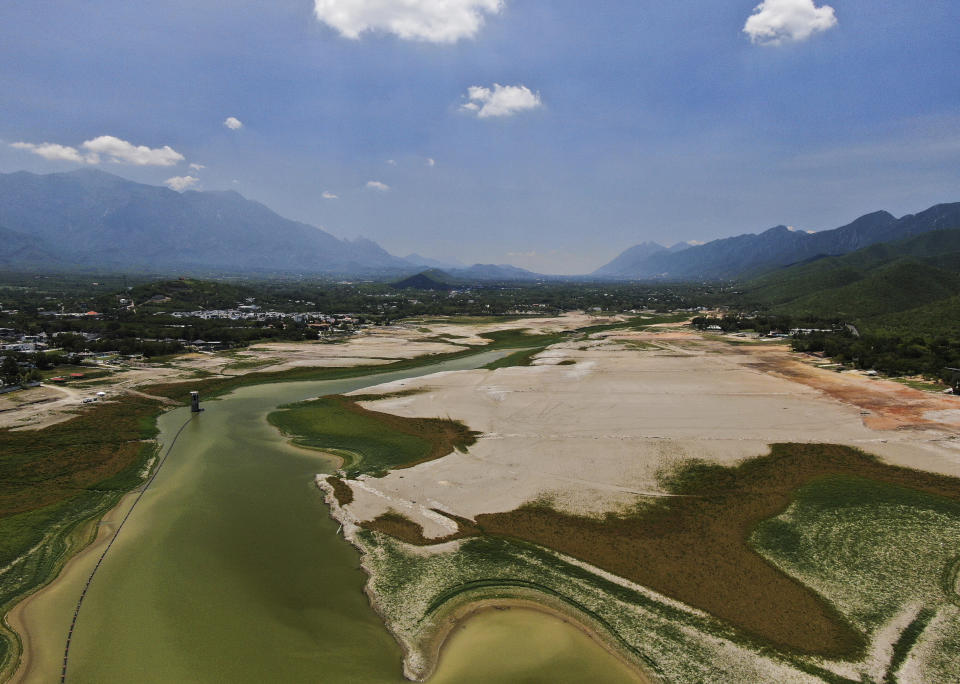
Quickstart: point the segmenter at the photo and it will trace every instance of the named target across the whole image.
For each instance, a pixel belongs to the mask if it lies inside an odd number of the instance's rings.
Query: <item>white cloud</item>
[[[827,5],[816,7],[814,0],[765,0],[754,9],[754,13],[746,21],[743,31],[748,34],[752,42],[764,45],[778,45],[789,42],[800,42],[810,38],[813,34],[827,30],[837,25],[837,21],[834,8]]]
[[[338,199],[338,195],[328,191],[324,191],[321,196],[325,199]]]
[[[181,192],[195,185],[200,179],[187,175],[189,176],[179,176],[170,178],[164,181],[164,185],[175,191]]]
[[[317,19],[331,27],[347,38],[358,39],[363,32],[378,32],[394,34],[402,39],[436,43],[453,43],[461,39],[475,36],[484,23],[485,15],[498,13],[503,6],[503,0],[315,0],[314,12]]]
[[[396,160],[392,159],[388,159],[387,161],[386,159],[386,164],[393,166],[396,166],[397,164]]]
[[[110,162],[123,163],[141,166],[171,166],[183,160],[184,156],[167,146],[160,148],[150,148],[146,146],[137,146],[113,136],[102,136],[84,142],[81,146],[98,159],[89,163],[97,163],[100,155],[106,156]]]
[[[76,148],[53,143],[44,143],[38,144],[22,142],[12,143],[12,147],[29,151],[49,160],[71,161],[76,163],[99,164],[103,155],[109,162],[148,166],[171,166],[183,160],[184,156],[167,146],[160,148],[151,148],[144,146],[137,146],[113,136],[102,136],[83,142],[81,146],[85,153]]]
[[[432,167],[436,165],[436,163],[435,159],[431,158],[427,158],[426,161],[426,165],[430,167]]]
[[[96,163],[98,160],[91,157],[85,157],[75,148],[54,143],[44,143],[38,144],[23,142],[11,143],[11,147],[18,149],[25,150],[49,160],[69,161],[79,163]]]
[[[534,93],[524,85],[506,86],[495,83],[492,89],[480,86],[471,86],[468,90],[467,97],[468,101],[461,106],[461,110],[475,112],[479,118],[511,116],[519,112],[538,108],[543,105],[539,93]]]
[[[240,120],[233,116],[229,116],[224,120],[223,125],[232,130],[237,130],[243,127],[244,125]]]
[[[384,192],[390,190],[390,186],[386,184],[379,181],[371,180],[366,183],[366,188]]]
[[[198,163],[192,163],[188,165],[190,169],[198,171],[206,168],[206,166]]]

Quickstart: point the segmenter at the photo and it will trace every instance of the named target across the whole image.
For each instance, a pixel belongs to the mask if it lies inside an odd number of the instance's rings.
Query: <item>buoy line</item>
[[[71,622],[67,636],[64,652],[60,683],[64,684],[66,680],[70,648],[73,634],[81,607],[88,590],[97,572],[128,519],[141,499],[153,483],[182,432],[193,418],[195,414],[190,414],[186,421],[181,425],[153,473],[142,488],[115,531],[113,536],[100,556],[89,576],[78,600]]]

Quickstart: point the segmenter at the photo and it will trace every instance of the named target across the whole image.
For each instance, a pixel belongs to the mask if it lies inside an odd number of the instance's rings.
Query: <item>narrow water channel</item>
[[[334,381],[273,384],[244,388],[206,406],[207,410],[189,421],[158,476],[122,530],[88,592],[73,636],[67,681],[72,683],[169,682],[272,682],[401,683],[401,651],[368,604],[357,551],[340,537],[313,482],[314,473],[331,471],[336,465],[309,451],[287,444],[265,418],[278,405],[325,394],[345,392],[401,378],[480,366],[503,354],[493,352],[410,371]],[[574,628],[557,619],[524,611],[508,611],[487,619],[481,614],[455,639],[435,678],[439,682],[466,681],[464,673],[476,670],[485,682],[625,682],[634,680],[618,661]],[[84,555],[68,566],[60,580],[24,605],[19,617],[27,633],[28,665],[25,682],[59,682],[64,640],[77,599],[99,552]],[[187,409],[177,409],[160,417],[161,440],[167,443],[188,417]],[[123,514],[118,509],[105,520],[108,530]],[[495,648],[498,666],[488,669]]]

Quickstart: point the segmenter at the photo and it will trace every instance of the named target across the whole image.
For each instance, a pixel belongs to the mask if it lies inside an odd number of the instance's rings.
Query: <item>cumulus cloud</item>
[[[237,130],[243,127],[244,125],[240,120],[233,116],[229,116],[224,120],[223,125],[228,128],[232,130]]]
[[[754,13],[746,21],[743,30],[750,38],[753,43],[765,45],[778,45],[791,42],[800,42],[810,38],[813,34],[827,30],[837,25],[837,20],[834,8],[827,5],[816,7],[814,0],[765,0],[754,9]]]
[[[170,178],[164,181],[164,185],[177,192],[181,192],[195,185],[200,179],[187,175],[189,176],[179,176]]]
[[[386,164],[393,166],[396,166],[397,164],[396,160],[392,159],[388,159],[387,161],[386,159]]]
[[[113,136],[101,136],[84,142],[82,146],[94,157],[105,156],[110,162],[144,166],[171,166],[183,160],[184,156],[167,146],[160,148],[150,148],[146,146],[136,146],[128,142]]]
[[[77,163],[98,164],[105,157],[109,162],[146,166],[171,166],[183,160],[184,156],[167,146],[160,148],[150,148],[146,146],[137,146],[113,136],[101,136],[82,143],[81,147],[84,152],[77,148],[53,143],[44,143],[38,144],[22,142],[12,143],[12,147],[29,151],[50,160],[72,161]]]
[[[188,165],[190,169],[198,171],[206,168],[206,166],[198,163],[192,163]]]
[[[522,111],[534,109],[541,107],[542,103],[539,93],[535,93],[523,85],[505,86],[495,83],[492,89],[480,86],[470,86],[466,98],[467,102],[461,106],[461,110],[473,112],[480,118],[511,116]]]
[[[486,14],[497,14],[503,6],[502,0],[315,0],[314,12],[317,19],[331,27],[347,38],[358,39],[363,32],[379,32],[393,34],[402,39],[436,43],[453,43],[461,39],[475,36],[483,24]]]
[[[378,191],[383,192],[390,190],[390,186],[386,184],[379,181],[371,180],[366,183],[366,188]]]
[[[11,147],[31,152],[46,159],[50,160],[69,161],[79,163],[96,163],[96,160],[91,160],[84,157],[76,148],[53,143],[42,143],[38,144],[23,142],[11,143]]]
[[[338,195],[328,191],[324,191],[321,196],[322,196],[322,198],[330,200],[334,199],[338,199]]]
[[[426,165],[430,167],[432,167],[436,165],[436,163],[435,159],[431,158],[427,158],[426,161]]]

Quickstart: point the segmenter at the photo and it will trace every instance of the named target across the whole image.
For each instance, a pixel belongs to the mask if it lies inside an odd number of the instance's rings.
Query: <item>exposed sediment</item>
[[[608,333],[587,341],[554,345],[524,368],[466,372],[384,385],[364,392],[370,407],[411,419],[443,414],[483,433],[469,451],[378,477],[361,476],[336,483],[352,492],[352,500],[340,506],[332,482],[318,481],[347,538],[361,551],[370,601],[403,648],[405,676],[418,680],[430,675],[449,626],[472,612],[471,606],[525,599],[568,617],[651,678],[685,681],[839,681],[874,677],[892,667],[903,673],[923,671],[928,681],[941,681],[951,665],[932,644],[944,641],[933,633],[942,620],[924,620],[922,633],[904,646],[904,623],[915,624],[908,607],[943,615],[943,595],[895,592],[881,615],[860,615],[821,582],[831,568],[791,566],[771,535],[749,541],[755,550],[798,584],[811,586],[859,630],[866,644],[861,654],[781,648],[712,615],[575,558],[507,535],[492,536],[478,532],[450,542],[451,520],[481,521],[535,502],[569,516],[586,516],[600,523],[609,515],[625,517],[667,495],[657,474],[696,456],[731,465],[765,454],[773,442],[833,442],[859,447],[899,464],[956,474],[951,426],[916,425],[924,431],[886,431],[836,391],[833,373],[822,392],[816,385],[818,369],[806,370],[801,384],[759,366],[786,368],[799,362],[784,350],[742,350],[680,334]],[[372,528],[385,514],[395,517],[409,543]],[[886,503],[869,501],[862,506],[863,523],[884,514]],[[895,662],[883,655],[916,641],[918,648]],[[931,556],[929,567],[941,585],[945,562]],[[871,579],[862,578],[857,601],[867,601]],[[877,536],[873,545],[886,550],[894,537]],[[850,389],[870,391],[859,377],[850,378]],[[850,530],[818,529],[823,540]],[[918,500],[908,504],[921,512],[931,504]],[[919,664],[921,646],[931,653]],[[807,527],[789,533],[802,537]]]

